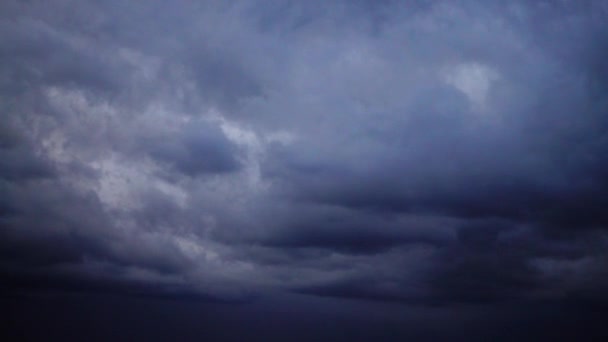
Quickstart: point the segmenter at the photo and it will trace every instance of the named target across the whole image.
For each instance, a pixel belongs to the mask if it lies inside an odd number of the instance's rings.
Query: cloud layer
[[[532,301],[606,302],[608,281],[608,134],[608,7],[601,1],[492,2],[472,1],[329,1],[145,2],[4,1],[0,7],[0,189],[0,274],[4,290],[12,293],[43,289],[203,297],[230,300],[268,294],[293,293],[399,302],[425,306]]]

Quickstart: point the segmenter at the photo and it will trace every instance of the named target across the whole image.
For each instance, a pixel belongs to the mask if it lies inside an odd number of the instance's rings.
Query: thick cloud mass
[[[605,1],[251,1],[65,1],[1,1],[0,19],[0,287],[7,296],[56,291],[200,298],[218,302],[290,297],[343,304],[342,300],[397,303],[413,311],[442,307],[477,323],[485,309],[498,321],[520,322],[517,313],[535,305],[543,315],[555,308],[594,320],[607,309],[608,293],[608,7]],[[376,303],[371,311],[396,313]]]

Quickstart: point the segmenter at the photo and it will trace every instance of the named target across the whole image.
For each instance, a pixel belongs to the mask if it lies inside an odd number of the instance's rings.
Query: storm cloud
[[[0,285],[7,300],[39,293],[86,293],[83,303],[98,303],[91,296],[145,297],[200,301],[228,312],[219,326],[241,324],[256,313],[289,308],[299,323],[331,307],[344,330],[366,321],[369,328],[360,338],[407,336],[418,340],[454,338],[468,340],[494,335],[484,328],[467,337],[456,332],[459,320],[487,326],[535,326],[515,338],[549,338],[557,332],[546,323],[555,318],[572,335],[578,326],[590,325],[589,336],[603,332],[595,323],[608,306],[608,5],[602,1],[253,1],[65,1],[3,1],[0,8]],[[393,327],[402,320],[411,322],[387,335],[377,333],[383,324]],[[414,322],[437,319],[440,332]],[[282,339],[286,332],[258,332],[262,337]],[[31,304],[10,304],[17,316]],[[336,337],[327,328],[311,339]]]

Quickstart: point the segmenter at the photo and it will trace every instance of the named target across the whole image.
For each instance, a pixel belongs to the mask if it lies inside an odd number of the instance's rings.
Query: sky
[[[1,332],[19,340],[200,340],[219,341],[266,340],[399,341],[554,340],[558,337],[587,342],[608,334],[603,320],[608,312],[608,1],[562,0],[531,1],[327,0],[147,1],[3,0],[0,4],[0,309],[9,320]]]

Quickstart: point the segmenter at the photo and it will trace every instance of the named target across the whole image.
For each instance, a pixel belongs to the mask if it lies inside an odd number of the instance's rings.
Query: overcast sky
[[[145,320],[158,321],[136,297],[177,299],[154,308],[160,312],[180,312],[194,327],[202,309],[207,323],[233,332],[232,337],[293,338],[291,327],[307,331],[306,339],[394,339],[405,335],[430,340],[504,335],[496,326],[533,331],[537,338],[566,329],[580,340],[603,331],[595,323],[608,309],[608,1],[374,1],[370,0],[244,1],[20,1],[2,0],[0,8],[0,276],[3,301],[10,301],[14,326],[25,331],[31,304],[26,298],[42,293],[87,294],[80,302],[102,312],[113,310],[109,303],[131,308],[120,315],[139,318],[134,327],[120,325],[118,329],[149,329]],[[34,324],[59,325],[79,311],[68,306],[59,317],[40,316]],[[189,329],[183,339],[200,337],[203,332]],[[96,296],[118,296],[101,305]],[[226,338],[218,327],[216,339]],[[58,309],[46,302],[50,314]],[[201,308],[182,307],[197,302]]]

